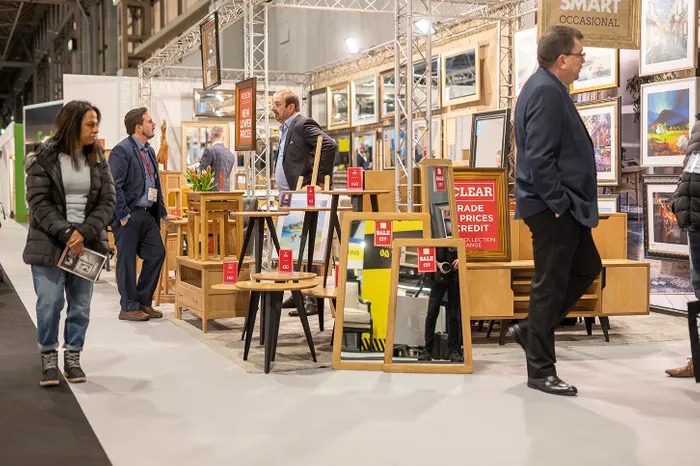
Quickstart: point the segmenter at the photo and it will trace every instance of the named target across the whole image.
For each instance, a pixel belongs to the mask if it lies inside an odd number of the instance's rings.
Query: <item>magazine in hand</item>
[[[66,271],[93,282],[96,282],[107,258],[106,256],[90,249],[86,248],[83,249],[83,253],[79,258],[71,252],[69,247],[66,247],[59,260],[57,266]]]

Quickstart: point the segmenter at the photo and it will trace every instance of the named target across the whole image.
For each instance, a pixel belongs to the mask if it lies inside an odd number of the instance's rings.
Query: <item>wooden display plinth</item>
[[[221,291],[213,290],[212,285],[223,283],[223,261],[201,261],[192,259],[186,256],[177,256],[177,265],[175,303],[175,319],[182,319],[182,309],[188,309],[202,319],[202,331],[206,334],[208,319],[247,317],[250,293],[242,291]],[[249,280],[251,259],[246,259],[238,280]],[[236,257],[227,257],[227,261],[237,261]]]

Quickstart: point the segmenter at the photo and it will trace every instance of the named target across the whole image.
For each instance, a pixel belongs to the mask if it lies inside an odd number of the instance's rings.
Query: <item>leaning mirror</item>
[[[393,169],[395,165],[395,161],[397,146],[398,143],[401,159],[405,161],[406,145],[404,144],[405,134],[402,129],[400,133],[400,139],[397,144],[395,136],[395,127],[393,126],[386,126],[382,128],[382,142],[383,148],[382,152],[383,156],[383,160],[382,169]]]
[[[441,142],[441,120],[439,116],[431,118],[430,134],[428,138],[426,120],[424,119],[414,119],[413,123],[414,149],[414,159],[415,163],[419,163],[422,158],[441,158],[442,151]],[[431,140],[430,151],[428,151],[428,139]]]
[[[377,76],[369,76],[352,81],[352,126],[358,126],[376,123],[378,118],[376,102],[377,98]]]
[[[445,106],[477,101],[481,99],[480,83],[479,46],[454,54],[443,56],[442,66],[443,64],[443,104]]]
[[[443,143],[444,141],[443,154],[444,157],[453,161],[470,161],[470,155],[471,136],[472,122],[472,113],[458,113],[456,114],[448,114],[444,116],[443,124],[444,132]]]
[[[471,154],[470,167],[478,168],[487,167],[508,167],[508,156],[510,144],[510,109],[492,111],[475,113],[473,117],[472,128]]]
[[[310,112],[311,118],[317,122],[322,128],[326,128],[328,124],[328,88],[324,88],[311,91],[310,94]]]
[[[455,239],[409,240],[400,239],[393,241],[390,295],[384,365],[384,371],[391,372],[471,373],[473,369],[470,326],[466,290],[466,273],[460,273],[460,265],[465,264],[464,242]]]
[[[348,83],[344,83],[330,88],[330,100],[329,129],[345,128],[349,126],[350,122],[349,87]]]
[[[388,284],[391,278],[391,244],[395,238],[412,238],[421,239],[430,237],[430,222],[428,214],[416,213],[344,213],[341,228],[342,233],[333,347],[333,369],[382,370],[387,332],[387,320],[390,295]]]

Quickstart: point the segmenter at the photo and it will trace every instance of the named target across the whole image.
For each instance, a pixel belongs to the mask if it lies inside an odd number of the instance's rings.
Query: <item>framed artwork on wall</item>
[[[427,98],[427,76],[426,78],[427,69],[425,61],[413,63],[414,83],[416,84],[413,97],[416,102],[424,102]],[[440,89],[440,85],[441,81],[440,77],[439,56],[434,56],[431,61],[431,92],[432,108],[436,109],[440,108],[440,98],[441,94]]]
[[[355,167],[361,167],[365,170],[378,169],[377,144],[377,135],[376,130],[364,133],[353,133],[353,156],[350,164]]]
[[[641,86],[641,145],[642,153],[641,166],[672,167],[681,167],[685,156],[685,148],[694,119],[698,109],[698,77],[678,80],[645,84]]]
[[[571,85],[571,93],[579,93],[611,88],[619,87],[619,52],[617,49],[592,47],[585,49],[586,57],[580,72],[578,80]]]
[[[203,81],[203,89],[209,90],[221,84],[221,67],[219,45],[219,34],[218,13],[216,11],[200,24],[202,69]]]
[[[615,213],[619,212],[619,202],[620,204],[619,194],[609,194],[603,195],[599,194],[597,198],[597,202],[599,214]]]
[[[514,65],[515,69],[514,78],[514,91],[516,96],[518,96],[523,86],[527,80],[538,68],[537,53],[537,28],[533,27],[528,29],[517,31],[514,35]]]
[[[350,99],[349,82],[335,85],[329,88],[329,120],[328,125],[329,129],[333,129],[346,128],[350,126]]]
[[[698,19],[698,0],[642,0],[641,19],[641,38],[640,75],[650,75],[679,70],[696,68],[697,64],[698,49],[697,45]]]
[[[377,102],[377,76],[367,76],[362,78],[356,79],[351,82],[352,97],[351,101],[352,105],[352,126],[358,126],[376,123],[378,121]]]
[[[510,109],[502,109],[493,111],[481,112],[473,114],[471,140],[470,167],[478,168],[487,167],[508,167],[508,156],[510,145]]]
[[[379,78],[381,100],[380,105],[380,119],[391,118],[394,116],[395,106],[395,94],[396,90],[395,79],[395,71],[392,69],[380,73],[380,80]],[[405,107],[405,96],[402,92],[400,96],[401,101]],[[402,67],[402,74],[405,74],[405,67]]]
[[[473,112],[458,112],[444,115],[443,120],[444,135],[442,156],[453,161],[470,161],[470,153]]]
[[[207,91],[208,90],[194,89],[194,115],[198,117],[234,118],[235,114],[235,90],[224,90],[220,89]]]
[[[463,103],[479,101],[481,96],[480,62],[479,47],[478,45],[467,50],[442,56],[442,104],[446,106]]]
[[[620,98],[595,102],[578,104],[577,108],[593,143],[597,175],[597,185],[619,185],[620,147]]]
[[[314,90],[309,92],[310,98],[310,112],[311,118],[317,122],[324,130],[328,125],[328,87],[323,88]]]
[[[671,209],[671,203],[677,184],[678,176],[657,175],[643,175],[643,181],[644,203],[643,202],[645,223],[644,234],[645,257],[670,258],[684,259],[688,257],[688,240],[687,233],[678,226],[676,218]]]

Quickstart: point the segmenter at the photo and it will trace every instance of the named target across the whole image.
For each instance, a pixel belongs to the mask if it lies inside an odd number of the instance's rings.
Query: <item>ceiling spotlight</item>
[[[359,48],[356,40],[354,37],[350,36],[345,39],[345,42],[349,52],[352,54],[357,54],[359,50]]]
[[[416,27],[420,32],[424,34],[428,34],[429,31],[431,35],[435,33],[435,29],[434,28],[426,18],[421,18],[423,19],[420,19],[414,23]]]

